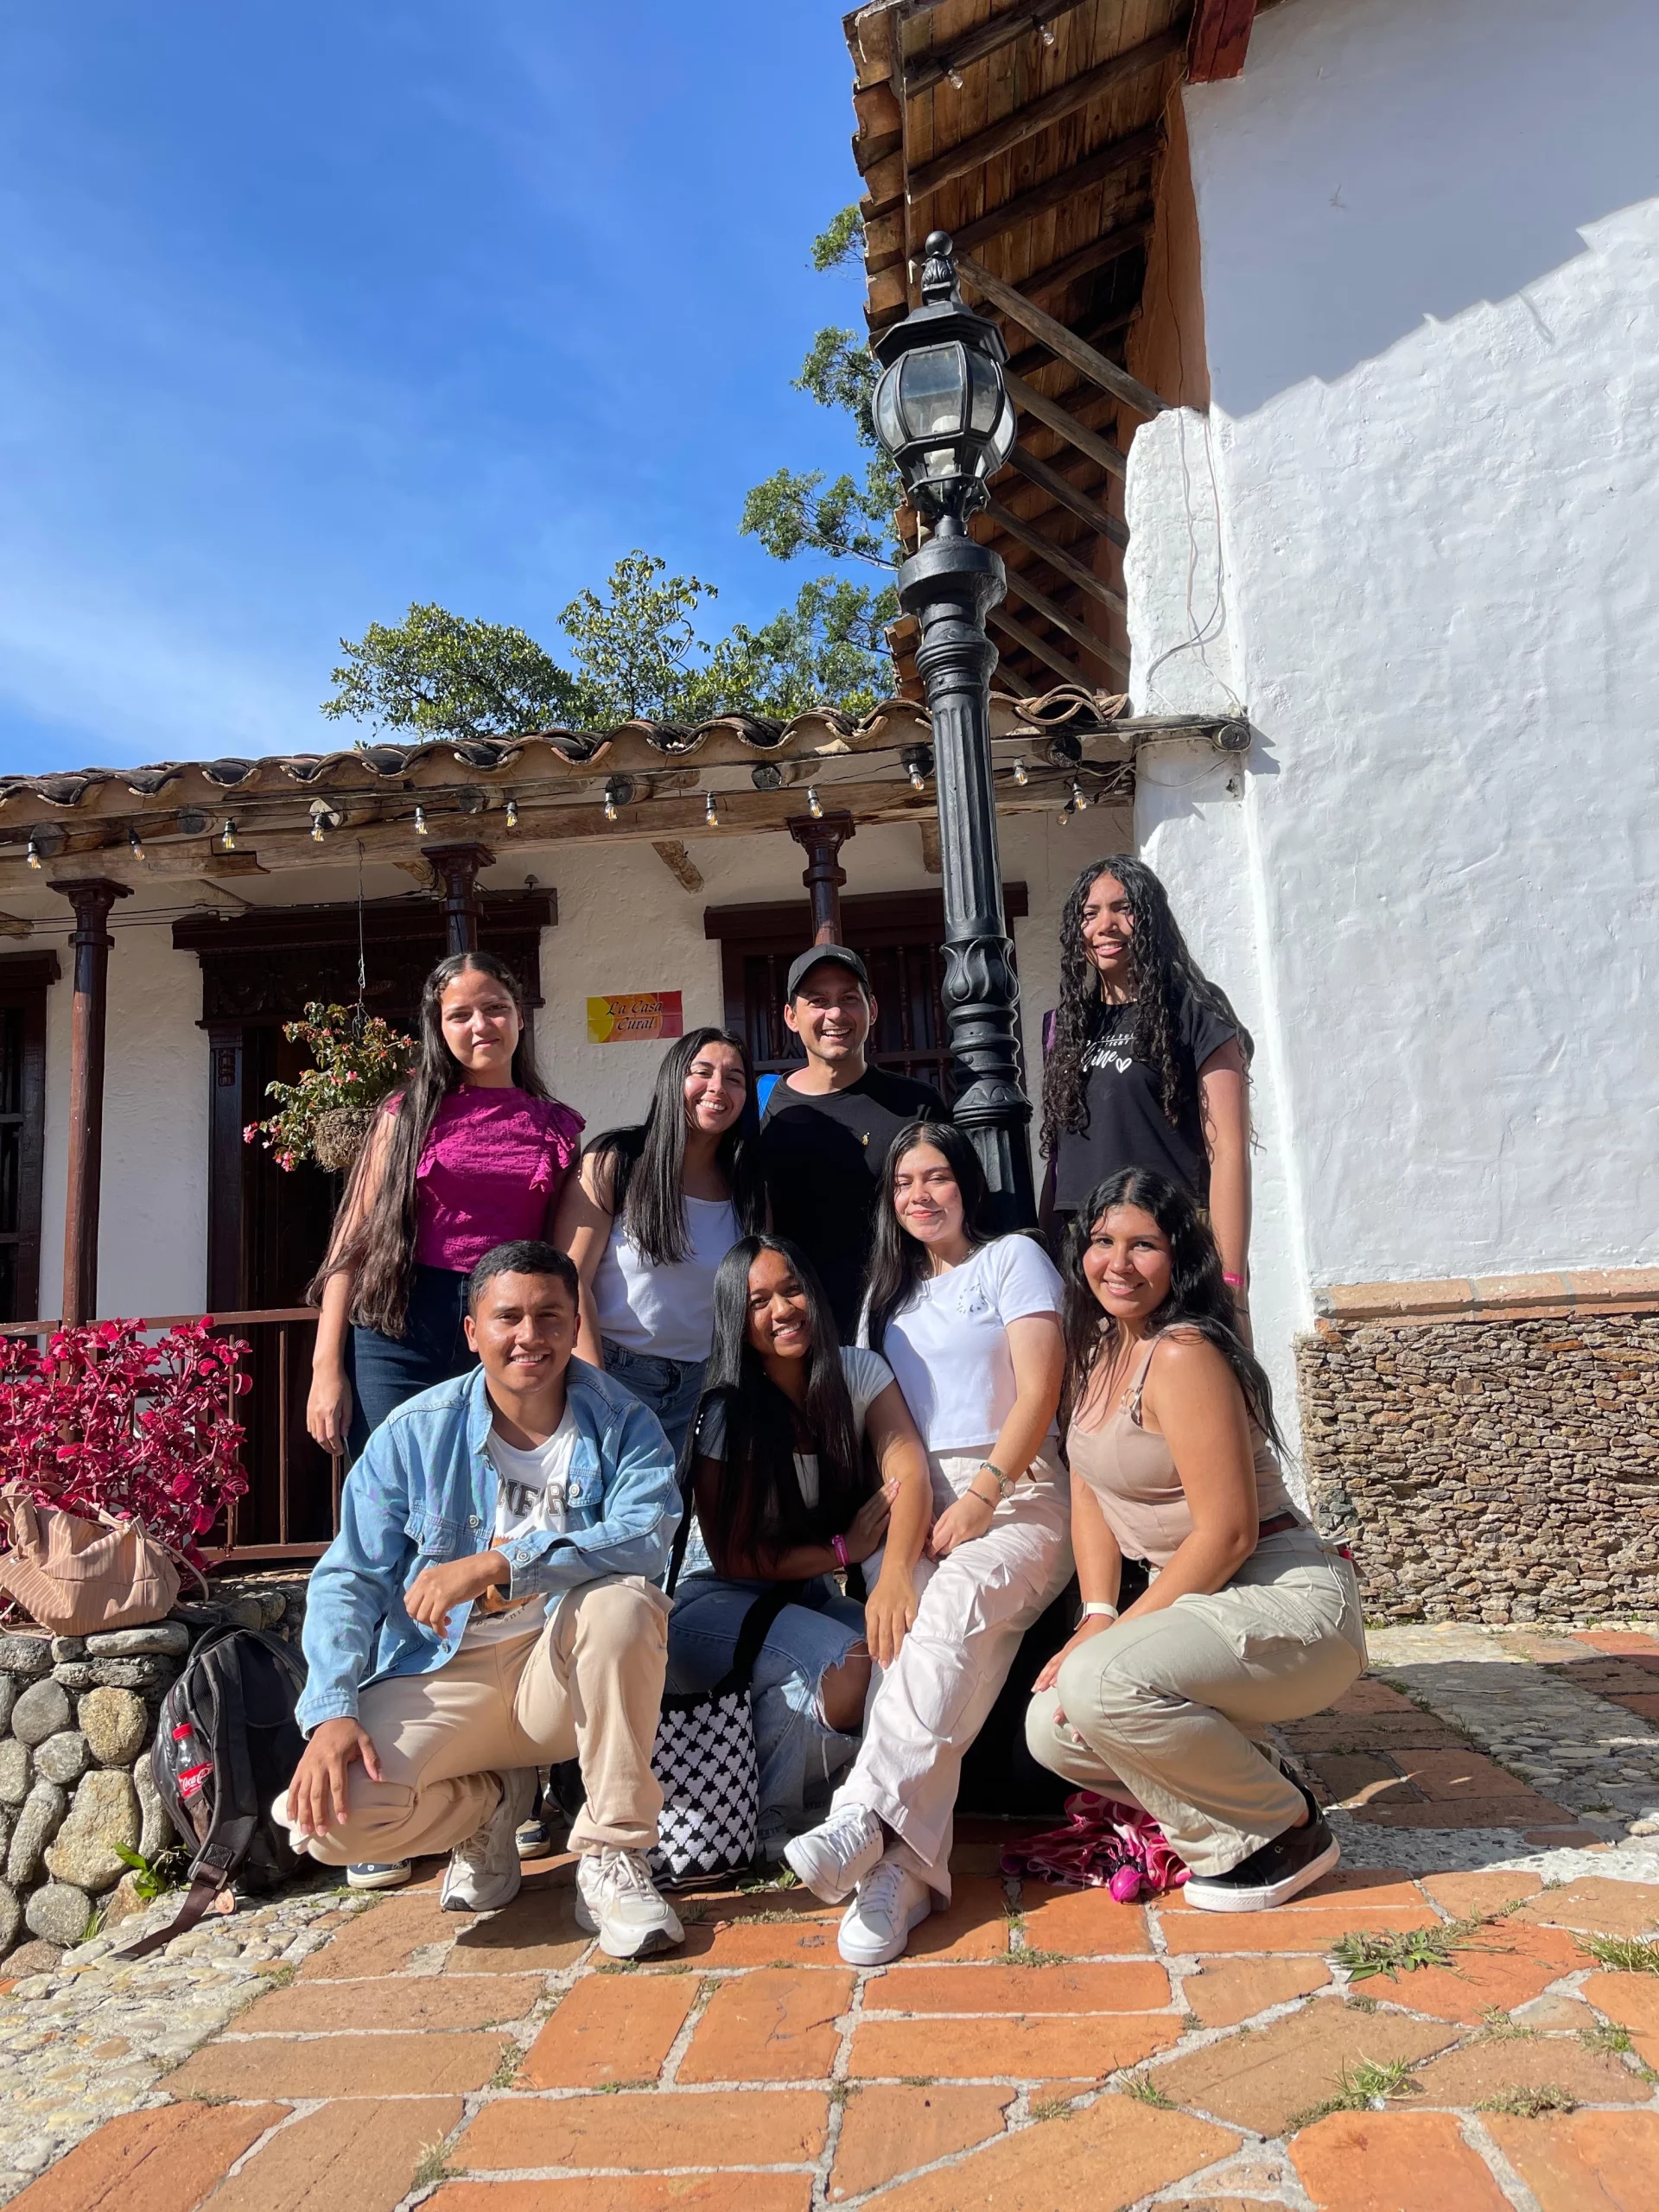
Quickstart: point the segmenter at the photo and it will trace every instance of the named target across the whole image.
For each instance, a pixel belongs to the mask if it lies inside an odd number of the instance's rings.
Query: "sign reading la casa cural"
[[[588,1033],[591,1042],[604,1043],[678,1038],[683,1034],[682,993],[674,991],[611,995],[587,999]]]

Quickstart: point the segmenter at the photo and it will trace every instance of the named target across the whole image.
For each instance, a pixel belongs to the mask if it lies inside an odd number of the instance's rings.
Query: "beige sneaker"
[[[577,1868],[575,1916],[579,1927],[598,1936],[601,1949],[613,1958],[632,1959],[674,1948],[683,1942],[683,1928],[671,1906],[657,1889],[643,1853],[607,1848],[582,1855]]]

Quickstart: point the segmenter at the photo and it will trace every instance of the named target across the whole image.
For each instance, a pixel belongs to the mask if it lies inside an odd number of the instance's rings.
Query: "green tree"
[[[371,624],[359,641],[340,640],[346,662],[333,671],[334,695],[321,706],[324,715],[437,737],[508,734],[550,725],[582,724],[590,717],[582,686],[520,628],[461,618],[435,604],[414,603],[400,625]]]

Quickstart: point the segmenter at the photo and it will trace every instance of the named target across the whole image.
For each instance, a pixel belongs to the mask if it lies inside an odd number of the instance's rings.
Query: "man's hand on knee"
[[[404,1598],[405,1609],[413,1621],[447,1637],[449,1614],[457,1605],[477,1599],[492,1587],[510,1583],[511,1568],[501,1553],[492,1550],[424,1568],[410,1586]]]
[[[289,1821],[303,1834],[320,1837],[345,1822],[347,1812],[347,1779],[351,1767],[360,1761],[369,1778],[378,1783],[383,1778],[372,1738],[353,1717],[324,1720],[313,1732],[289,1789],[288,1808]]]

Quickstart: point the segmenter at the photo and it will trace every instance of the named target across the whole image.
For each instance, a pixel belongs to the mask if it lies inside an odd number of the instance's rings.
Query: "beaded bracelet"
[[[850,1563],[844,1537],[838,1534],[831,1538],[831,1547],[840,1567],[844,1572]]]

